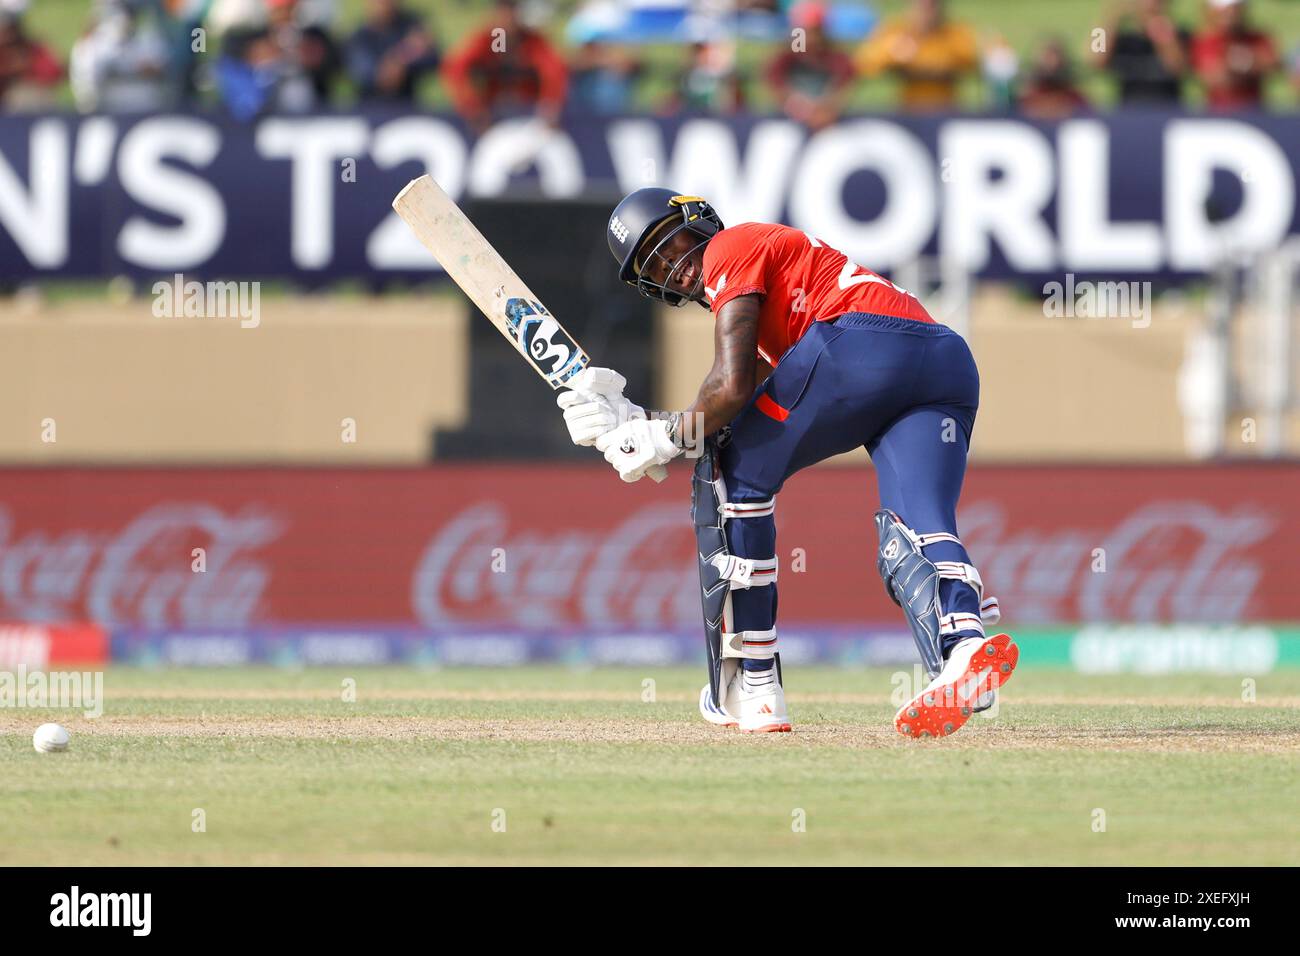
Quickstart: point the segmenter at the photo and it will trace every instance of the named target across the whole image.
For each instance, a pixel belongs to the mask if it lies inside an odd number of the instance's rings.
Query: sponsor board
[[[1255,675],[1282,667],[1300,667],[1300,629],[1293,626],[1196,626],[1106,625],[1072,629],[1030,630],[1016,633],[1023,665],[1065,667],[1087,674],[1134,673],[1138,674],[1197,673]]]
[[[86,624],[52,624],[0,622],[0,669],[30,668],[37,669],[67,664],[97,664],[107,662],[109,655],[109,639],[107,633],[98,626]]]
[[[702,633],[694,631],[542,631],[341,627],[252,629],[220,633],[180,630],[121,630],[112,635],[113,661],[138,666],[220,667],[259,664],[282,667],[357,667],[387,665],[426,667],[503,667],[554,663],[572,667],[706,665]],[[1134,673],[1138,674],[1195,673],[1257,676],[1280,667],[1300,667],[1300,628],[1250,627],[1118,627],[1014,631],[1023,666],[1065,668],[1088,674]],[[787,666],[822,665],[850,668],[913,666],[919,662],[912,638],[905,630],[792,626],[781,633],[782,660]]]
[[[658,666],[684,664],[705,665],[706,657],[701,630],[679,630],[654,632],[599,629],[550,631],[503,628],[400,628],[355,626],[334,628],[290,627],[235,629],[223,632],[180,629],[120,629],[112,634],[112,657],[115,662],[139,666],[223,667],[255,664],[285,667],[322,666],[355,667],[396,664],[424,667],[503,667],[542,663],[576,666]],[[884,666],[911,663],[916,654],[908,633],[885,629],[793,627],[782,639],[782,660],[792,664],[832,664],[844,666]]]
[[[700,612],[694,538],[689,521],[689,469],[676,469],[662,485],[623,486],[603,466],[441,465],[424,469],[10,469],[0,473],[0,621],[92,621],[111,628],[206,633],[205,652],[235,662],[249,653],[236,635],[274,626],[334,628],[356,622],[389,629],[461,630],[469,641],[522,632],[698,633]],[[1215,625],[1300,621],[1299,507],[1300,465],[1194,467],[978,467],[969,472],[958,517],[962,536],[990,594],[999,597],[1006,627],[1013,631],[1074,624]],[[904,621],[877,578],[874,473],[867,468],[811,469],[786,485],[776,505],[783,640],[797,638],[795,622],[814,628],[902,629]],[[366,657],[362,641],[345,653]],[[193,560],[196,548],[206,555],[200,571]]]
[[[1108,628],[1086,628],[1075,634],[1071,642],[1071,663],[1076,670],[1086,673],[1131,672],[1153,674],[1187,671],[1221,673],[1260,673],[1272,670],[1279,658],[1279,636],[1266,627],[1217,629],[1186,626],[1162,629],[1129,626]]]
[[[612,208],[618,196],[645,185],[647,167],[662,171],[658,181],[707,197],[726,222],[780,221],[810,232],[878,272],[936,253],[982,277],[1094,274],[1174,278],[1208,272],[1225,246],[1241,252],[1274,248],[1296,231],[1300,129],[1289,116],[1245,112],[1217,117],[1146,110],[1041,123],[1017,117],[943,116],[849,117],[815,133],[784,117],[568,117],[556,128],[531,118],[509,118],[474,136],[456,116],[383,112],[270,117],[250,126],[207,115],[94,116],[0,116],[0,280],[104,276],[291,277],[302,283],[428,275],[435,265],[388,205],[410,178],[429,171],[457,202],[520,192],[563,200],[604,195]]]

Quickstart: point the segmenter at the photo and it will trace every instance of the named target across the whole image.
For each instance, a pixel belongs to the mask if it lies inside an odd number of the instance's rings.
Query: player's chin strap
[[[959,561],[931,561],[922,554],[925,547],[941,542],[961,543],[957,536],[945,532],[919,533],[909,528],[893,510],[883,509],[874,515],[880,542],[878,569],[891,599],[903,609],[927,672],[931,678],[936,677],[943,667],[942,643],[944,637],[963,631],[973,631],[983,636],[985,624],[996,624],[1000,619],[1000,605],[995,597],[984,598],[982,581],[975,566]],[[944,613],[940,600],[940,582],[943,578],[967,583],[975,590],[980,608],[980,614],[965,612]]]
[[[774,511],[774,499],[761,502],[729,502],[717,459],[719,446],[711,439],[706,441],[704,453],[697,459],[692,480],[692,518],[696,533],[712,707],[717,715],[727,715],[722,703],[726,687],[743,659],[775,659],[778,682],[781,678],[776,629],[731,631],[731,591],[771,585],[777,580],[777,558],[742,558],[730,553],[725,530],[726,520],[771,516]]]

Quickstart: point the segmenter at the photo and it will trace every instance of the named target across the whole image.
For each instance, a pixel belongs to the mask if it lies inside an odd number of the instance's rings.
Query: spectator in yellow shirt
[[[977,71],[979,54],[975,32],[966,24],[949,20],[945,15],[943,0],[915,0],[908,14],[884,23],[873,32],[856,51],[855,64],[860,72],[869,78],[891,73],[901,80],[901,103],[905,109],[920,111],[941,110],[955,106],[957,85],[961,77]]]

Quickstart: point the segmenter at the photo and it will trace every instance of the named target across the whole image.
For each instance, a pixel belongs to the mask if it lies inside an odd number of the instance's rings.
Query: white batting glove
[[[652,421],[642,419],[625,422],[597,439],[596,446],[625,482],[635,482],[656,466],[661,466],[683,453],[684,449],[675,444],[669,435],[669,422],[662,420]]]
[[[624,377],[612,369],[589,366],[570,380],[570,390],[562,392],[557,398],[557,404],[563,411],[571,439],[577,445],[593,445],[598,438],[627,421],[647,417],[644,409],[623,397],[622,391],[626,384]]]

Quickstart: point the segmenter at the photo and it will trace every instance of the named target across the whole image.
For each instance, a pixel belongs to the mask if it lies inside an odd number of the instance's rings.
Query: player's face
[[[641,272],[646,278],[675,292],[688,296],[696,290],[702,277],[703,265],[703,238],[690,229],[681,229],[660,245],[651,256]]]

